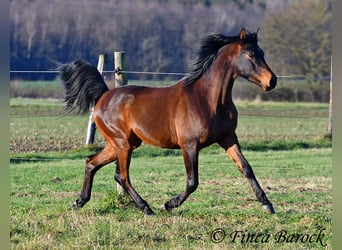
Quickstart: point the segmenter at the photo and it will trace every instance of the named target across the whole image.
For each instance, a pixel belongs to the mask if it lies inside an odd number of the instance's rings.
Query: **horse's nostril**
[[[277,82],[277,77],[274,75],[273,75],[270,82],[270,86],[273,88],[276,86]]]
[[[267,91],[269,91],[273,89],[274,88],[275,88],[277,81],[277,77],[274,75],[272,75],[271,80],[270,78],[269,85],[264,89]]]

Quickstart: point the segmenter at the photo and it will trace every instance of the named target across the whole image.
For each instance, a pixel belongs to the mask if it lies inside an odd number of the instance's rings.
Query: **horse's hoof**
[[[72,206],[74,209],[78,209],[82,207],[80,203],[79,204],[79,200],[77,200],[73,202]]]
[[[172,209],[167,206],[166,207],[166,203],[160,207],[160,211],[162,212],[167,211],[165,212],[170,212]]]
[[[153,216],[154,214],[154,213],[149,207],[145,207],[143,211],[145,216]]]
[[[276,213],[272,205],[263,205],[263,208],[267,213],[274,214]]]
[[[74,201],[72,205],[72,208],[76,209],[79,208],[77,202],[78,201]]]

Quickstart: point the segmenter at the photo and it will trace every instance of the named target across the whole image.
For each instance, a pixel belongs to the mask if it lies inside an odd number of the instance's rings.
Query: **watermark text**
[[[232,244],[236,243],[247,244],[263,244],[272,242],[278,244],[289,244],[293,243],[302,244],[318,244],[324,247],[328,245],[325,243],[326,237],[325,232],[324,234],[325,229],[318,229],[313,232],[297,233],[292,233],[286,230],[281,230],[277,232],[273,233],[269,232],[256,232],[245,230],[233,230],[229,231],[221,228],[217,228],[210,233],[210,238],[213,243],[219,243],[225,240],[229,241]]]

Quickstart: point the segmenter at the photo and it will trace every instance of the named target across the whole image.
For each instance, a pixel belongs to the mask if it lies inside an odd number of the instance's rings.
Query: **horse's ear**
[[[261,27],[258,27],[258,28],[255,34],[256,34],[256,38],[258,34],[259,34],[260,28]]]
[[[244,40],[247,36],[247,32],[246,32],[245,28],[242,28],[239,35],[240,36],[240,40]]]

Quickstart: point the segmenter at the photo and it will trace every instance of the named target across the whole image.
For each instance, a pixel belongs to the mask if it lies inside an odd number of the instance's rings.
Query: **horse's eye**
[[[255,55],[254,52],[250,51],[248,53],[247,51],[247,55],[251,58],[254,58]]]

